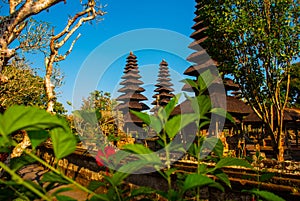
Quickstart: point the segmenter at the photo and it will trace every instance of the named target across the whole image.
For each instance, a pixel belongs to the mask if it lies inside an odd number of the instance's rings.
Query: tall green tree
[[[296,58],[300,56],[299,39],[299,0],[241,0],[237,1],[233,0],[208,0],[204,6],[209,25],[214,33],[221,36],[218,40],[219,43],[226,44],[226,49],[220,49],[216,43],[214,54],[222,54],[233,60],[221,62],[221,67],[225,69],[230,69],[231,73],[240,85],[243,96],[252,107],[255,112],[265,124],[273,142],[273,147],[278,159],[282,161],[284,152],[284,135],[283,128],[284,110],[289,102],[289,98],[292,64]],[[283,82],[286,81],[285,89],[283,89]]]
[[[2,113],[7,107],[17,104],[21,105],[22,104],[30,106],[34,105],[36,106],[40,106],[44,108],[46,102],[43,84],[43,80],[41,77],[34,75],[30,69],[19,69],[14,66],[7,66],[3,71],[3,73],[7,78],[6,82],[0,84],[0,95],[1,93],[0,104],[1,109]]]
[[[101,111],[112,111],[113,107],[116,106],[116,101],[114,100],[112,100],[111,95],[109,92],[105,92],[96,90],[92,92],[91,92],[88,98],[86,100],[84,97],[83,102],[81,108],[83,110],[89,110],[98,109]]]
[[[290,96],[289,94],[290,101],[288,105],[288,107],[300,108],[300,62],[297,63],[292,65],[291,73],[290,90]],[[286,80],[283,84],[283,89],[286,88],[287,81],[286,83]]]
[[[94,142],[98,145],[101,145],[101,143],[109,141],[118,141],[123,133],[120,132],[118,125],[122,123],[121,115],[117,112],[113,110],[116,105],[116,101],[112,99],[110,93],[96,90],[92,92],[88,97],[83,99],[82,105],[80,109],[73,112],[72,118],[75,120],[73,121],[76,131],[81,138],[82,142],[85,143],[85,141]],[[105,140],[105,136],[109,138]]]
[[[37,106],[41,108],[46,109],[47,105],[47,100],[44,86],[44,82],[43,78],[39,76],[28,66],[23,62],[17,64],[13,59],[12,65],[6,66],[3,70],[3,75],[7,78],[5,82],[1,82],[0,87],[0,109],[1,113],[5,111],[8,107],[16,104],[19,105],[33,106]],[[59,114],[65,113],[66,111],[61,103],[55,101],[54,111]]]

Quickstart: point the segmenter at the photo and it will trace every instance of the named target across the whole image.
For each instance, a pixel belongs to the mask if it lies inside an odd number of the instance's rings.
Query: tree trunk
[[[9,0],[10,11],[10,15],[6,17],[1,21],[0,28],[0,75],[4,66],[6,66],[8,61],[15,55],[16,50],[20,48],[20,46],[12,48],[9,47],[21,33],[27,24],[26,25],[26,20],[32,16],[37,14],[51,7],[60,2],[65,0],[45,0],[39,1],[29,0],[25,1],[17,0]]]
[[[47,99],[48,100],[47,105],[47,112],[52,113],[54,113],[54,104],[55,96],[53,90],[54,92],[54,86],[51,82],[51,77],[46,75],[45,78],[45,87]]]
[[[47,99],[47,112],[52,113],[54,113],[54,105],[56,97],[55,96],[54,91],[54,87],[55,87],[51,82],[51,78],[53,71],[53,64],[57,55],[57,50],[53,51],[52,49],[50,57],[45,59],[46,73],[44,83],[45,81],[45,88]]]
[[[278,116],[279,123],[278,134],[279,135],[278,142],[278,154],[277,158],[280,162],[284,161],[284,156],[285,134],[283,131],[283,126],[284,114],[284,110],[281,110]]]
[[[30,140],[26,131],[22,131],[23,133],[23,139],[21,143],[20,143],[15,147],[14,148],[12,152],[10,157],[12,158],[19,157],[20,157],[25,149],[31,145],[31,144]]]

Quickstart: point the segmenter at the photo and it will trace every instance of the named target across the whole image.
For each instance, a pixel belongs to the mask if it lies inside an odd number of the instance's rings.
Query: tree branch
[[[82,34],[78,34],[78,35],[73,41],[69,49],[65,54],[60,56],[55,59],[55,62],[58,62],[66,59],[66,57],[70,54],[72,50],[74,45],[81,35]]]

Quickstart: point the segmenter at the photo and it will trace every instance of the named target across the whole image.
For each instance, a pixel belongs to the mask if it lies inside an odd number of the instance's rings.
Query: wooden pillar
[[[296,145],[298,148],[299,144],[298,139],[299,141],[299,139],[297,125],[298,127],[297,122],[294,128],[295,129],[294,132],[295,130],[296,140]]]

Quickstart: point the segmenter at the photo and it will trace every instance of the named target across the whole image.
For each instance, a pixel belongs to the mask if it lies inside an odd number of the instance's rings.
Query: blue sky
[[[144,94],[150,99],[147,103],[152,102],[153,86],[156,82],[159,64],[163,58],[168,62],[176,91],[180,90],[181,86],[177,84],[178,80],[183,79],[183,72],[190,65],[185,59],[192,51],[186,48],[192,40],[188,37],[192,32],[195,4],[195,0],[154,0],[150,1],[142,0],[103,0],[99,3],[103,5],[108,4],[103,10],[107,12],[100,23],[86,24],[81,27],[78,32],[82,35],[76,43],[72,52],[65,61],[59,63],[60,70],[65,73],[64,85],[58,89],[59,95],[58,100],[63,103],[71,113],[72,108],[65,103],[72,100],[76,110],[80,104],[81,99],[94,89],[111,92],[114,98],[118,95],[117,90],[129,52],[133,51],[137,58],[146,91]],[[68,17],[81,10],[78,0],[67,0],[67,4],[61,3],[38,15],[35,19],[51,22],[51,26],[55,26],[55,33],[58,33],[66,23]],[[30,58],[34,68],[44,68],[42,57],[36,56]],[[66,44],[65,49],[69,48],[69,44]],[[164,37],[159,37],[161,32]]]

